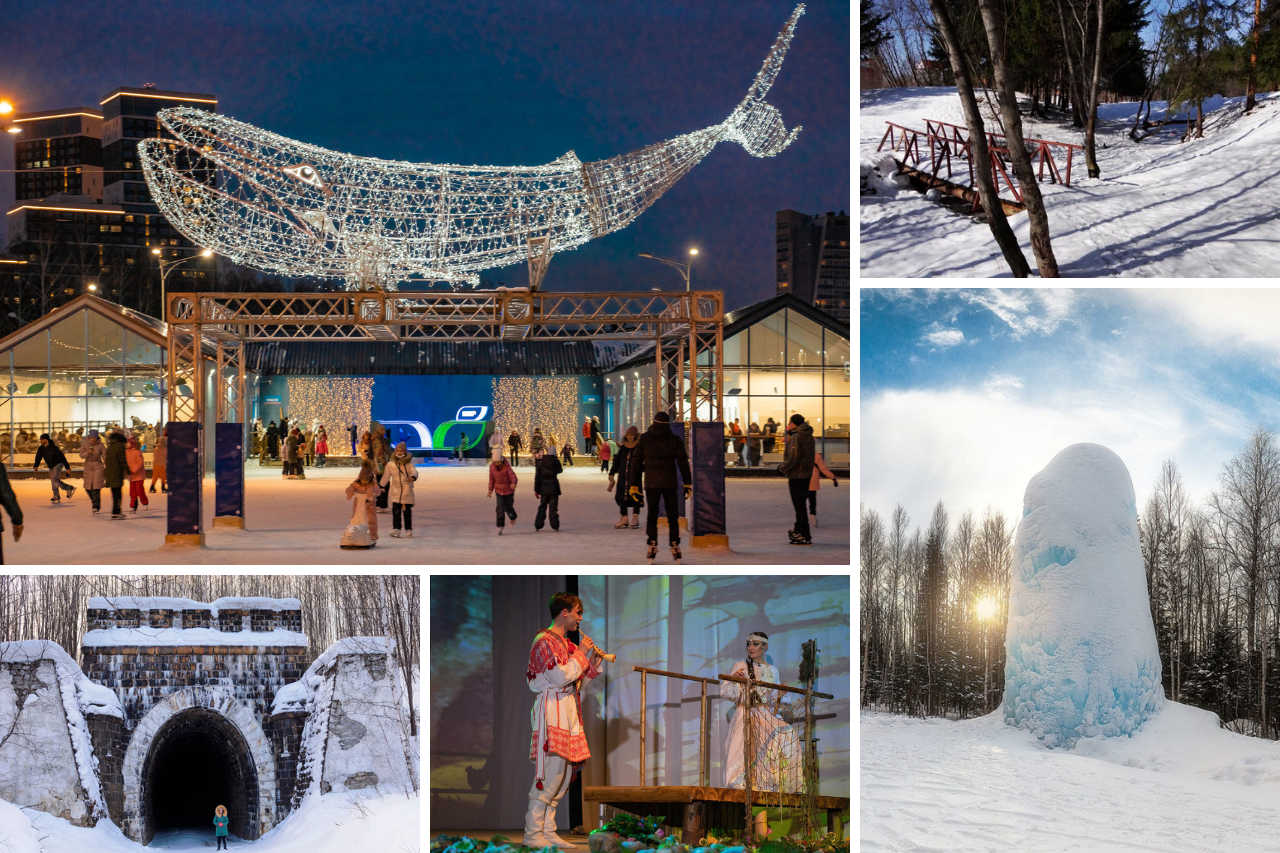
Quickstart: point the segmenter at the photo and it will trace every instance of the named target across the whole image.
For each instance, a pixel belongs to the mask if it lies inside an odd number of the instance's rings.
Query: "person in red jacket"
[[[145,509],[150,508],[144,482],[146,474],[145,463],[137,437],[130,437],[127,442],[126,459],[130,491],[131,510],[137,512],[139,498]]]
[[[518,517],[514,507],[514,493],[518,482],[518,478],[512,467],[506,461],[505,457],[500,456],[489,467],[489,479],[488,496],[492,497],[496,491],[497,495],[496,506],[496,523],[499,535],[502,535],[505,525],[505,518],[509,516],[513,525]]]

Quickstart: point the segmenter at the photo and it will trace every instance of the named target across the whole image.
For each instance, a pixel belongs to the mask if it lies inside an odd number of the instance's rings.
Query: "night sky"
[[[215,93],[221,113],[295,139],[349,153],[420,162],[502,165],[542,165],[573,149],[584,162],[607,158],[722,121],[741,101],[793,7],[793,2],[653,2],[419,3],[185,2],[75,2],[0,0],[0,92],[21,112],[96,105],[112,88],[153,83],[160,89]],[[850,4],[845,0],[809,2],[769,101],[779,108],[787,126],[804,125],[797,141],[775,158],[754,159],[735,143],[723,143],[630,226],[553,258],[544,287],[553,290],[642,290],[683,286],[678,271],[636,255],[643,251],[683,261],[690,246],[701,249],[693,269],[694,288],[723,289],[731,309],[775,294],[774,211],[790,208],[810,214],[850,209]],[[528,282],[524,264],[484,272],[485,278],[515,286]],[[0,200],[9,210],[14,198],[12,171],[0,172]],[[3,134],[0,168],[13,169],[13,137]]]

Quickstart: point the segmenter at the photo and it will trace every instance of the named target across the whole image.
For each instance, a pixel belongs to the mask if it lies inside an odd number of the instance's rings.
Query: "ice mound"
[[[1030,481],[1025,494],[1023,518],[1016,537],[1006,645],[1006,687],[1002,706],[1006,724],[1029,730],[1050,747],[1070,747],[1081,737],[1130,735],[1164,706],[1161,667],[1150,611],[1137,527],[1137,512],[1131,478],[1122,460],[1108,448],[1094,444],[1075,444],[1063,450]]]

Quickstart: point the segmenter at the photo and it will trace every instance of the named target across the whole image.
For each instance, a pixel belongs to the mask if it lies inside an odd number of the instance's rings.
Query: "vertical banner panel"
[[[214,527],[225,526],[242,528],[244,519],[244,425],[240,423],[216,423],[215,428],[215,508]]]
[[[725,488],[723,443],[724,429],[723,422],[699,422],[691,423],[691,472],[693,477],[692,508],[690,515],[690,531],[694,545],[728,545],[725,509]]]
[[[198,422],[170,421],[167,426],[169,432],[168,441],[167,467],[169,492],[166,542],[202,543],[203,533],[201,426]]]

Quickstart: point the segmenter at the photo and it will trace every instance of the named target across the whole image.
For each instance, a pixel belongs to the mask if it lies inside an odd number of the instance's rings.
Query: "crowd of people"
[[[646,557],[651,563],[658,554],[658,518],[666,516],[669,548],[675,561],[681,561],[679,520],[681,500],[691,496],[692,475],[684,442],[672,430],[668,413],[658,412],[646,430],[630,425],[618,441],[603,435],[595,418],[584,419],[583,436],[588,454],[597,460],[618,511],[614,529],[639,529],[641,510],[646,509]],[[167,428],[156,434],[154,426],[137,421],[130,432],[116,425],[103,434],[97,429],[41,434],[35,443],[33,470],[47,467],[54,505],[72,497],[78,489],[63,479],[72,467],[67,454],[74,451],[82,461],[83,489],[89,497],[93,514],[101,511],[101,490],[111,491],[111,518],[123,519],[124,486],[128,483],[130,510],[149,509],[148,493],[167,492]],[[392,446],[384,425],[375,422],[361,434],[354,423],[345,430],[361,469],[345,490],[348,499],[365,494],[370,539],[378,540],[378,514],[392,514],[392,538],[413,538],[414,491],[419,472],[404,440]],[[786,478],[796,521],[788,532],[791,545],[810,545],[817,522],[817,497],[822,477],[838,487],[838,480],[816,449],[812,426],[796,413],[782,429],[783,459],[776,471]],[[305,479],[305,466],[324,467],[329,450],[328,433],[318,419],[307,425],[281,416],[281,424],[254,422],[251,431],[252,450],[264,464],[269,459],[283,459],[282,478]],[[558,502],[563,492],[559,477],[575,461],[571,439],[558,444],[556,437],[534,428],[527,447],[534,470],[535,531],[562,529]],[[488,444],[488,497],[495,499],[495,520],[498,536],[517,521],[516,494],[520,479],[515,471],[525,444],[518,430]],[[759,457],[748,442],[759,441],[762,452],[775,452],[779,426],[770,418],[763,429],[752,423],[744,437],[747,450],[737,450],[745,465]],[[22,515],[1,472],[0,499],[20,536]],[[736,450],[741,428],[736,418],[725,431]],[[152,453],[151,487],[146,489],[146,449]]]

